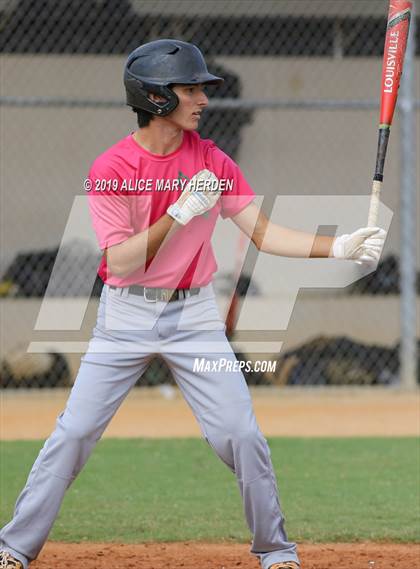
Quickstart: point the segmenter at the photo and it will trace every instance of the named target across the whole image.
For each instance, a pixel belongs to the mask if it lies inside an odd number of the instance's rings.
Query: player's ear
[[[168,100],[164,97],[153,93],[149,93],[148,96],[149,99],[154,102],[159,103],[164,103]]]

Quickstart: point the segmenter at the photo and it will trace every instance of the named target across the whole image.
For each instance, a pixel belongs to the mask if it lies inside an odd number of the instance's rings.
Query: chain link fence
[[[94,276],[100,259],[97,249],[81,238],[61,244],[75,197],[84,195],[83,181],[95,157],[135,128],[135,115],[125,106],[122,73],[127,53],[142,43],[170,36],[197,44],[208,59],[210,71],[227,79],[222,86],[209,88],[211,104],[201,122],[200,135],[211,139],[238,162],[258,196],[264,196],[263,208],[269,216],[278,196],[369,195],[375,157],[381,68],[388,3],[382,0],[335,2],[328,0],[202,1],[178,0],[13,0],[0,2],[1,98],[1,135],[2,237],[0,297],[2,316],[0,387],[38,387],[71,385],[76,373],[81,353],[26,354],[26,347],[33,338],[49,339],[32,330],[44,293],[66,300],[93,295],[83,329],[67,333],[70,340],[88,341],[102,282]],[[266,334],[259,337],[283,341],[281,354],[266,354],[277,362],[276,372],[245,373],[248,383],[285,385],[398,384],[400,376],[400,330],[401,254],[409,245],[401,239],[406,218],[401,203],[401,120],[397,113],[390,146],[383,201],[394,213],[385,250],[377,271],[342,290],[301,290],[288,329],[275,332],[277,314],[271,310]],[[252,260],[244,265],[240,284],[257,319],[267,298],[276,300],[282,275],[274,260],[261,269]],[[215,285],[226,313],[234,283],[238,236],[226,221],[214,239],[219,268]],[[412,108],[410,114],[417,142],[420,107],[419,70],[419,24],[414,41]],[[140,382],[151,385],[172,381],[168,368],[156,359]],[[246,333],[239,326],[233,338],[239,359],[247,360]],[[420,186],[415,145],[405,163],[414,173],[414,195]],[[420,279],[417,273],[416,292],[412,313],[419,314]],[[414,200],[404,206],[420,217]],[[55,261],[59,278],[49,284]],[[418,251],[414,268],[420,268]],[[364,222],[364,212],[354,225]]]

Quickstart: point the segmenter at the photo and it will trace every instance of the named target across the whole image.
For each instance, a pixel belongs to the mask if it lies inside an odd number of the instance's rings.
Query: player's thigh
[[[98,310],[97,321],[86,353],[82,356],[79,370],[66,407],[67,417],[74,425],[80,418],[80,424],[86,428],[88,424],[101,424],[108,422],[137,380],[141,377],[153,356],[151,349],[144,346],[153,344],[150,331],[123,330],[116,327],[112,329],[107,326],[107,318],[108,314],[113,318],[123,322],[117,311],[132,312],[134,316],[136,311],[123,305],[116,307],[114,302],[107,300],[105,294],[102,294]]]
[[[65,426],[77,431],[79,430],[81,435],[86,435],[97,430],[102,431],[111,419],[131,389],[147,367],[148,363],[145,358],[128,360],[116,357],[112,354],[87,354],[82,361],[67,403],[65,411],[61,416]]]
[[[209,411],[228,407],[233,408],[252,407],[251,399],[248,387],[236,357],[223,331],[195,332],[193,340],[183,341],[179,338],[176,345],[177,349],[170,353],[165,353],[165,358],[186,400],[196,414],[200,416]]]

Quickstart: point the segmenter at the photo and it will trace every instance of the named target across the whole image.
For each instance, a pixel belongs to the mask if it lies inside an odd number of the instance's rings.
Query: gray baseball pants
[[[172,302],[147,302],[143,297],[128,293],[128,289],[112,289],[105,285],[100,299],[97,322],[64,411],[58,416],[55,429],[40,451],[16,504],[13,520],[0,531],[0,546],[21,561],[26,569],[29,562],[37,557],[45,542],[59,511],[65,492],[81,470],[99,439],[126,396],[156,353],[164,358],[201,428],[204,437],[223,462],[235,473],[242,497],[246,519],[253,536],[251,552],[259,557],[263,569],[268,569],[273,563],[283,561],[298,561],[295,544],[287,540],[269,448],[257,425],[248,388],[241,371],[193,371],[194,358],[205,358],[211,362],[222,358],[234,362],[235,356],[226,338],[211,285],[202,288],[198,295]]]

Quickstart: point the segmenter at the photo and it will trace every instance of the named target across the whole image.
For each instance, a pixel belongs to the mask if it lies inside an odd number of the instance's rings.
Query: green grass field
[[[86,467],[67,493],[62,510],[51,535],[52,539],[70,541],[117,541],[122,542],[196,540],[218,541],[222,540],[245,541],[251,538],[244,521],[240,497],[234,476],[218,459],[202,439],[141,440],[137,439],[105,439],[99,443]],[[269,442],[276,471],[290,538],[300,541],[353,541],[362,540],[419,541],[420,485],[419,440],[414,438],[302,439],[270,438]],[[40,447],[40,442],[1,442],[0,450],[1,478],[1,526],[10,519],[14,503]]]

